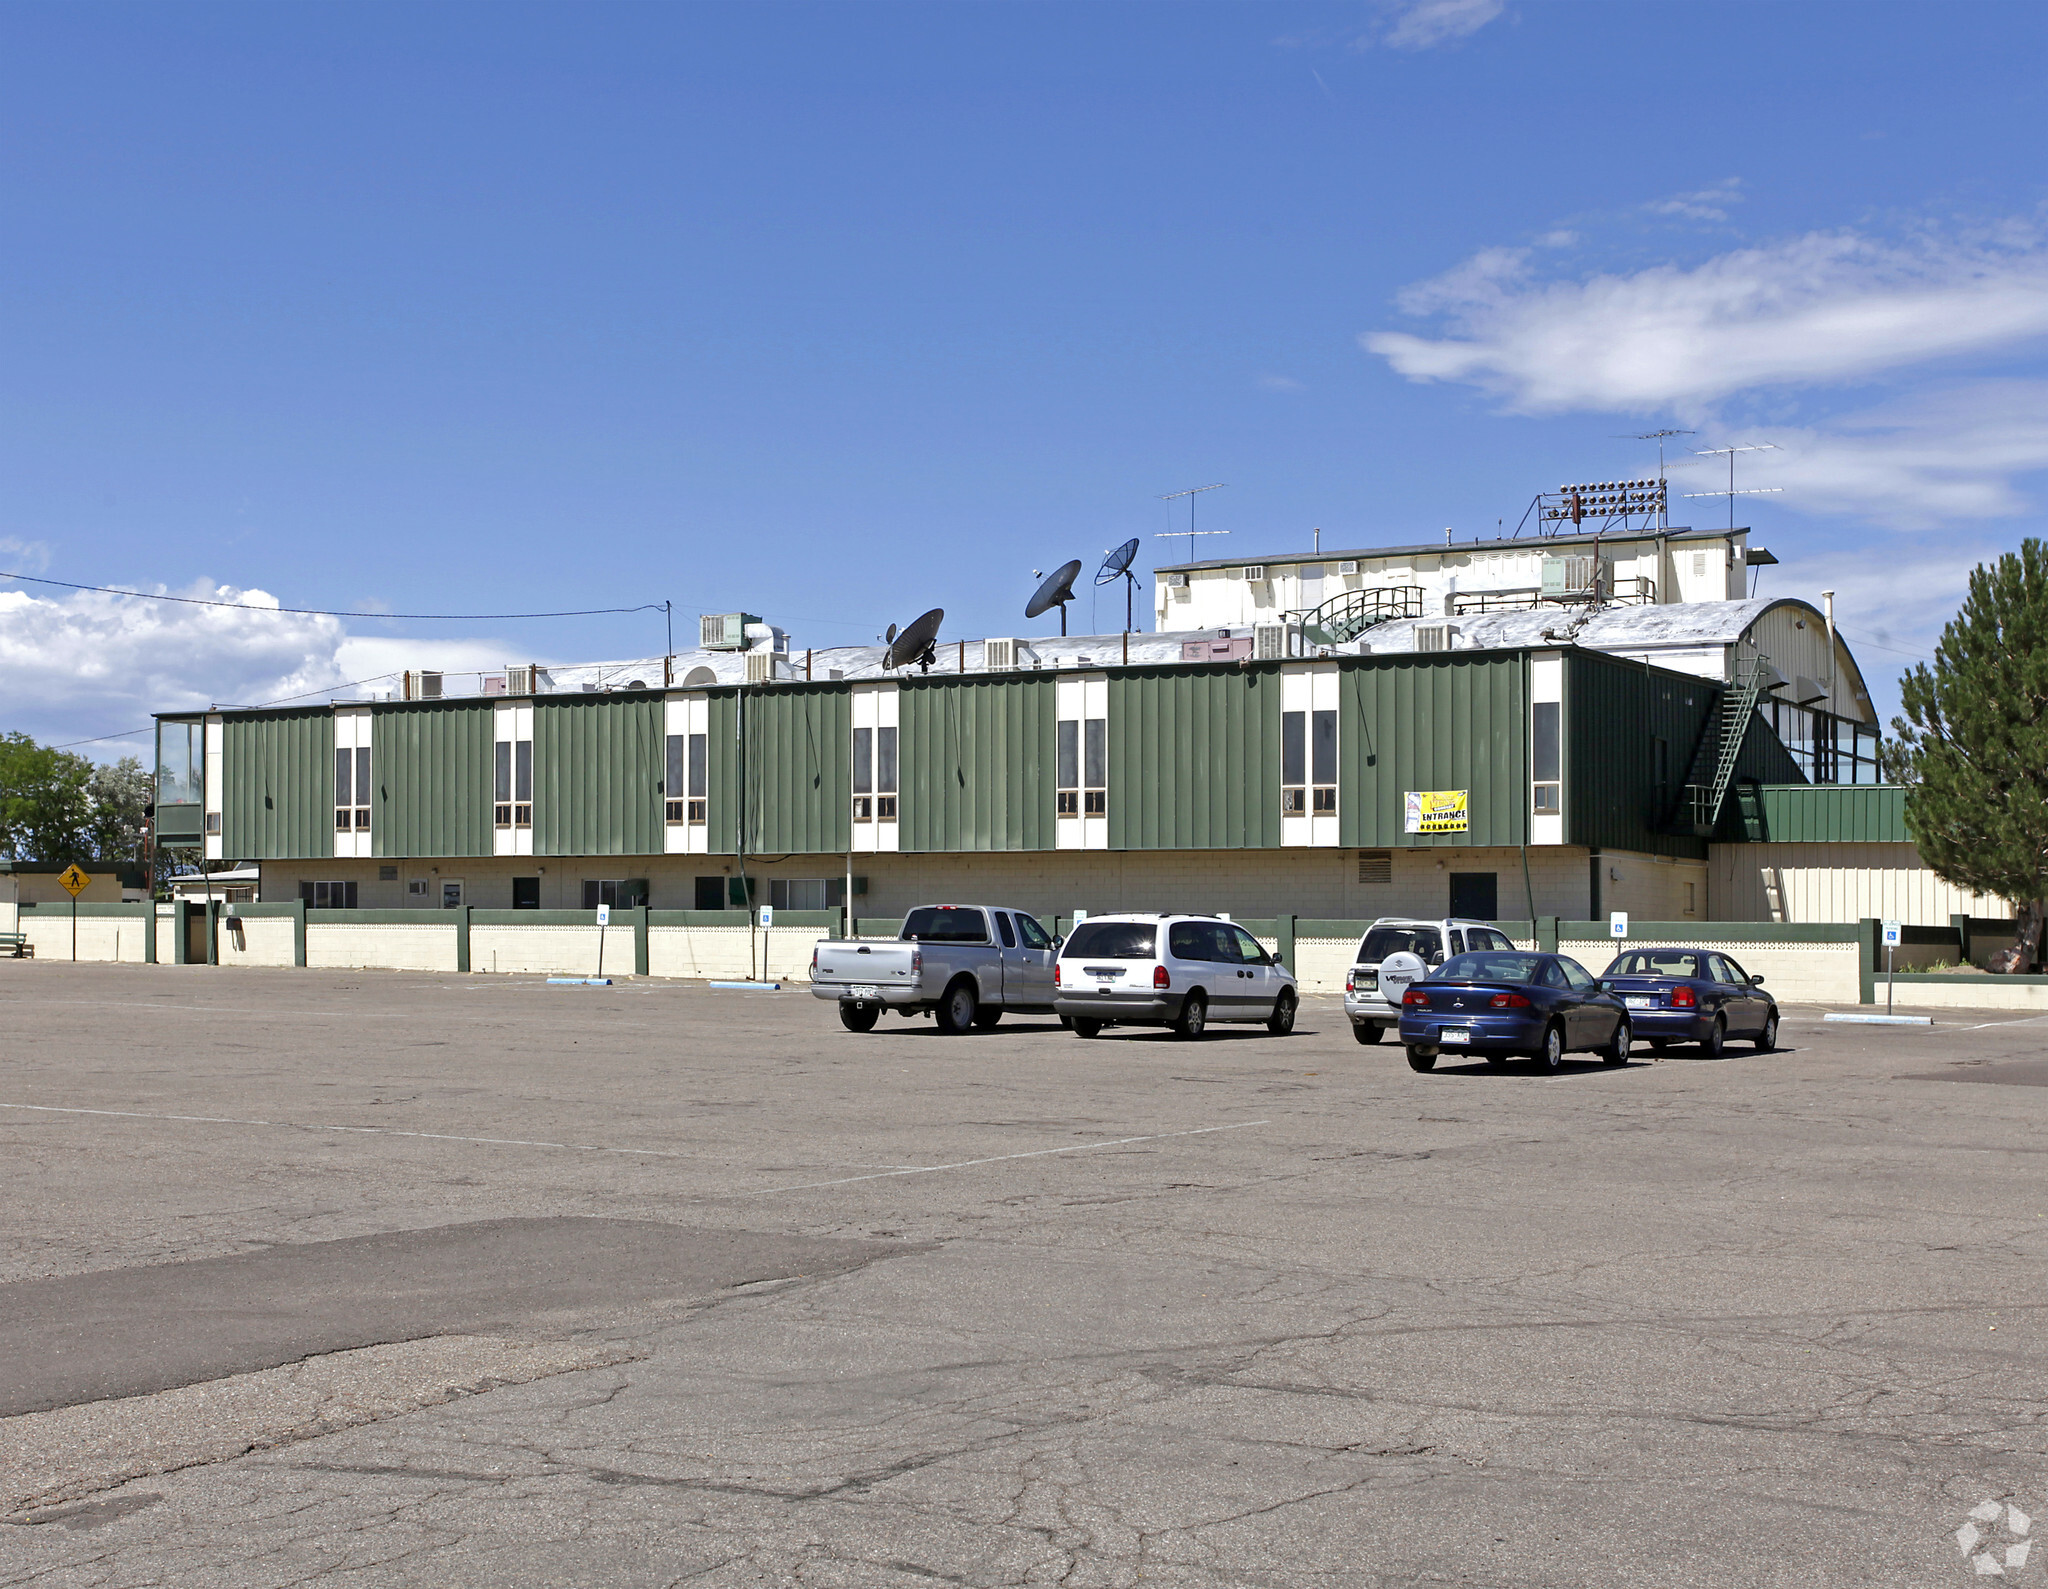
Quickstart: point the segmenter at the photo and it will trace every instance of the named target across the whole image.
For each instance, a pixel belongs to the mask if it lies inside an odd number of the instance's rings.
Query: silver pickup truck
[[[958,1035],[972,1027],[993,1028],[1005,1012],[1053,1013],[1053,966],[1059,942],[1027,913],[1007,908],[946,904],[917,907],[908,913],[895,940],[820,940],[815,947],[810,971],[814,997],[836,1001],[842,1022],[850,1031],[871,1032],[884,1008],[905,1016],[934,1014],[941,1032]]]

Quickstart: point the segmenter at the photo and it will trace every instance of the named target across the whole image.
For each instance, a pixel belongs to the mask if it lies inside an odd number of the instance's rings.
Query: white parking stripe
[[[569,1151],[690,1159],[700,1156],[682,1152],[522,1139],[495,1139],[396,1129],[153,1113],[90,1108],[0,1103],[0,1109],[167,1122],[223,1124],[276,1129],[386,1136],[493,1146],[522,1146]],[[1096,1149],[1240,1129],[1271,1123],[1263,1120],[1072,1144],[928,1166],[892,1168],[850,1177],[711,1195],[752,1196],[841,1185],[877,1179],[942,1172],[1013,1160],[1090,1151]]]

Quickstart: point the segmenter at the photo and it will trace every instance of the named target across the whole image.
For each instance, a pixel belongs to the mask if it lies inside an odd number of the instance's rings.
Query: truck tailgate
[[[919,980],[913,969],[913,958],[918,946],[907,941],[887,940],[862,942],[827,939],[816,944],[817,967],[814,977],[814,984],[870,986],[900,992],[916,989]]]

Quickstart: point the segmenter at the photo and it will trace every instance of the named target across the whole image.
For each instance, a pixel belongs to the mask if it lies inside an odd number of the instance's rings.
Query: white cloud
[[[40,574],[48,568],[52,551],[46,542],[27,541],[7,536],[0,536],[0,564],[5,564],[5,571]]]
[[[1678,194],[1650,203],[1643,207],[1650,213],[1686,219],[1710,221],[1726,221],[1730,207],[1741,202],[1744,197],[1741,177],[1729,177],[1704,189]]]
[[[214,608],[84,591],[49,597],[0,588],[0,732],[23,730],[48,743],[79,740],[141,727],[153,712],[203,709],[212,704],[254,705],[296,698],[319,702],[349,683],[410,668],[439,667],[451,673],[499,668],[511,654],[509,646],[490,640],[441,640],[351,636],[336,618],[283,613],[270,594],[202,581],[174,594],[239,604]],[[139,738],[86,749],[117,756],[147,743]]]
[[[1852,514],[1897,528],[1919,529],[2012,516],[2032,506],[2015,484],[2017,478],[2048,468],[2048,381],[1988,380],[1951,387],[1834,420],[1825,429],[1778,427],[1756,433],[1783,450],[1745,456],[1738,485],[1783,487],[1782,505],[1804,512]]]
[[[1292,394],[1303,392],[1306,388],[1303,382],[1294,378],[1277,374],[1265,374],[1258,377],[1255,384],[1262,390],[1275,393]]]
[[[1383,42],[1396,49],[1419,50],[1468,37],[1499,16],[1504,9],[1504,0],[1413,0],[1400,6],[1386,28]]]
[[[1397,49],[1417,51],[1467,38],[1504,13],[1505,0],[1380,0],[1377,17],[1369,26],[1319,27],[1280,36],[1272,42],[1281,48],[1316,48],[1340,44],[1361,52],[1380,44]]]
[[[1398,331],[1367,334],[1361,343],[1411,380],[1463,382],[1495,394],[1513,412],[1693,412],[1733,394],[1768,388],[1851,382],[1959,355],[2003,351],[2048,334],[2048,253],[2031,232],[2019,230],[2004,239],[1973,243],[1930,239],[1913,248],[1886,244],[1852,233],[1815,234],[1769,246],[1732,251],[1690,268],[1669,265],[1575,281],[1536,281],[1527,249],[1488,249],[1443,275],[1405,290],[1398,303],[1410,315],[1443,317],[1451,334],[1432,338]]]

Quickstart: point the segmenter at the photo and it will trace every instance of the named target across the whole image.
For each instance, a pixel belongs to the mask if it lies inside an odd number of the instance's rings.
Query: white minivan
[[[1298,1005],[1297,980],[1242,927],[1219,916],[1116,914],[1089,918],[1077,924],[1061,948],[1055,967],[1054,1007],[1079,1037],[1093,1038],[1107,1025],[1167,1026],[1181,1039],[1199,1038],[1210,1022],[1263,1023],[1274,1036],[1292,1032]]]

